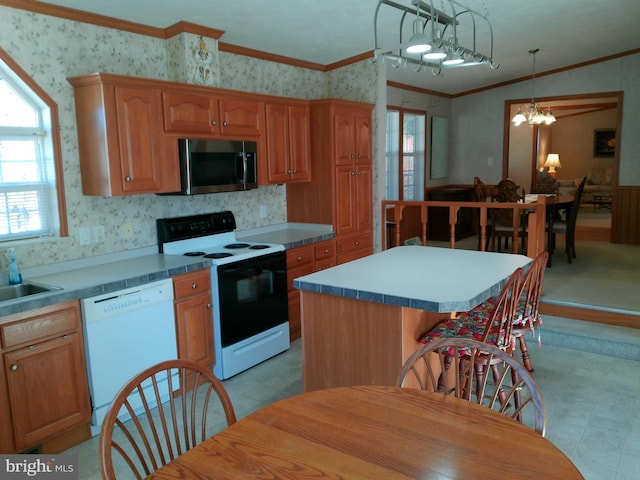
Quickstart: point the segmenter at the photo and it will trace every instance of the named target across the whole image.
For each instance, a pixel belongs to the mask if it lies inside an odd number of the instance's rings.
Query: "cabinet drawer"
[[[211,289],[210,271],[206,269],[196,271],[178,275],[173,277],[174,287],[174,300],[178,300],[207,292]]]
[[[369,231],[369,233],[353,235],[346,237],[338,238],[337,243],[337,254],[341,255],[357,250],[371,248],[372,246],[372,235]]]
[[[323,259],[316,262],[316,271],[320,271],[323,270],[336,266],[337,262],[336,261],[336,257],[334,256],[335,257]]]
[[[336,254],[336,244],[335,240],[330,240],[317,243],[314,247],[316,261],[326,259],[334,258]]]
[[[294,290],[293,284],[293,280],[296,278],[313,273],[314,273],[314,267],[315,263],[310,263],[291,269],[287,269],[287,287],[288,291]]]
[[[313,245],[298,247],[286,251],[286,257],[287,269],[295,268],[304,265],[313,265],[315,259]]]
[[[0,333],[3,349],[7,350],[16,346],[32,344],[42,340],[66,334],[81,329],[79,301],[74,301],[66,304],[60,304],[9,316],[4,318],[5,321],[14,318],[19,321],[12,323],[4,323],[0,327]],[[29,316],[22,321],[18,319]]]

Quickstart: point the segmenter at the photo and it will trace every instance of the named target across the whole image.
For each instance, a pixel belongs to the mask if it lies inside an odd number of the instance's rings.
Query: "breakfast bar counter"
[[[364,384],[375,385],[393,385],[404,360],[418,347],[417,337],[451,313],[469,310],[490,296],[497,294],[513,271],[530,263],[531,259],[522,255],[418,246],[404,246],[390,249],[335,267],[295,279],[293,285],[301,290],[303,358],[303,385],[305,391],[334,387]]]

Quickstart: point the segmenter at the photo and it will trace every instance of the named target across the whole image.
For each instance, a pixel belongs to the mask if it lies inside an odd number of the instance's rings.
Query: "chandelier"
[[[472,10],[454,0],[440,0],[441,10],[434,8],[434,0],[411,0],[410,5],[405,5],[392,0],[379,0],[376,9],[374,19],[374,62],[380,58],[391,61],[395,68],[410,66],[417,72],[431,68],[433,75],[439,75],[442,69],[472,65],[486,64],[493,68],[499,68],[493,61],[493,31],[487,16]],[[385,38],[387,45],[386,49],[380,46],[378,22],[388,26],[388,17],[379,21],[381,11],[390,12],[387,7],[392,8],[400,25],[397,37]],[[488,48],[488,54],[481,53],[478,48],[479,42]],[[482,27],[485,41],[481,42],[477,32]]]
[[[532,91],[531,103],[529,105],[525,104],[520,106],[516,114],[512,119],[512,121],[516,127],[525,122],[529,125],[537,125],[544,124],[549,125],[557,121],[549,108],[545,113],[539,105],[535,103],[534,95],[535,83],[535,63],[536,53],[540,50],[536,48],[528,51],[533,55]]]

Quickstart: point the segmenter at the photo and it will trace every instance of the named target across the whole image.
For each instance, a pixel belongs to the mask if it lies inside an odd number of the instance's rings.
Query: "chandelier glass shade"
[[[529,125],[539,125],[544,124],[549,125],[557,121],[550,108],[545,112],[542,107],[535,102],[535,56],[539,49],[533,49],[528,52],[533,55],[532,91],[532,95],[530,104],[524,104],[519,107],[517,113],[512,119],[515,126],[518,126],[525,122]]]
[[[486,15],[476,12],[454,0],[440,0],[441,9],[435,9],[433,0],[399,0],[378,0],[374,18],[374,61],[381,59],[391,61],[394,67],[411,67],[417,72],[430,69],[434,75],[440,74],[442,69],[470,65],[486,64],[493,68],[499,68],[493,61],[493,31]],[[399,25],[397,37],[380,38],[379,23],[386,26],[396,21]],[[479,46],[485,48],[486,53],[480,52]],[[410,18],[414,18],[413,22],[409,23]]]

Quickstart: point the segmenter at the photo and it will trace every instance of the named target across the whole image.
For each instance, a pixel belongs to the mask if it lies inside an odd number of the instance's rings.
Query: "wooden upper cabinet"
[[[158,120],[162,116],[161,93],[152,82],[146,83],[142,80],[107,74],[94,74],[68,79],[74,88],[79,152],[83,195],[117,196],[135,194],[163,193],[178,191],[180,187],[177,141],[163,133],[162,125]]]
[[[364,113],[354,109],[347,109],[336,112],[334,120],[335,148],[335,160],[337,165],[352,165],[354,162],[363,164],[367,164],[371,163],[371,116],[369,112]]]
[[[219,97],[212,94],[192,94],[181,92],[170,92],[165,91],[162,95],[162,103],[165,132],[192,136],[198,134],[241,138],[246,137],[255,137],[261,135],[263,128],[263,103],[256,100],[247,100],[228,97]]]
[[[266,179],[261,183],[277,184],[297,182],[306,182],[311,181],[310,144],[309,109],[308,105],[289,105],[282,103],[269,103],[265,106],[266,120],[266,130],[267,160],[261,164],[266,168]]]

